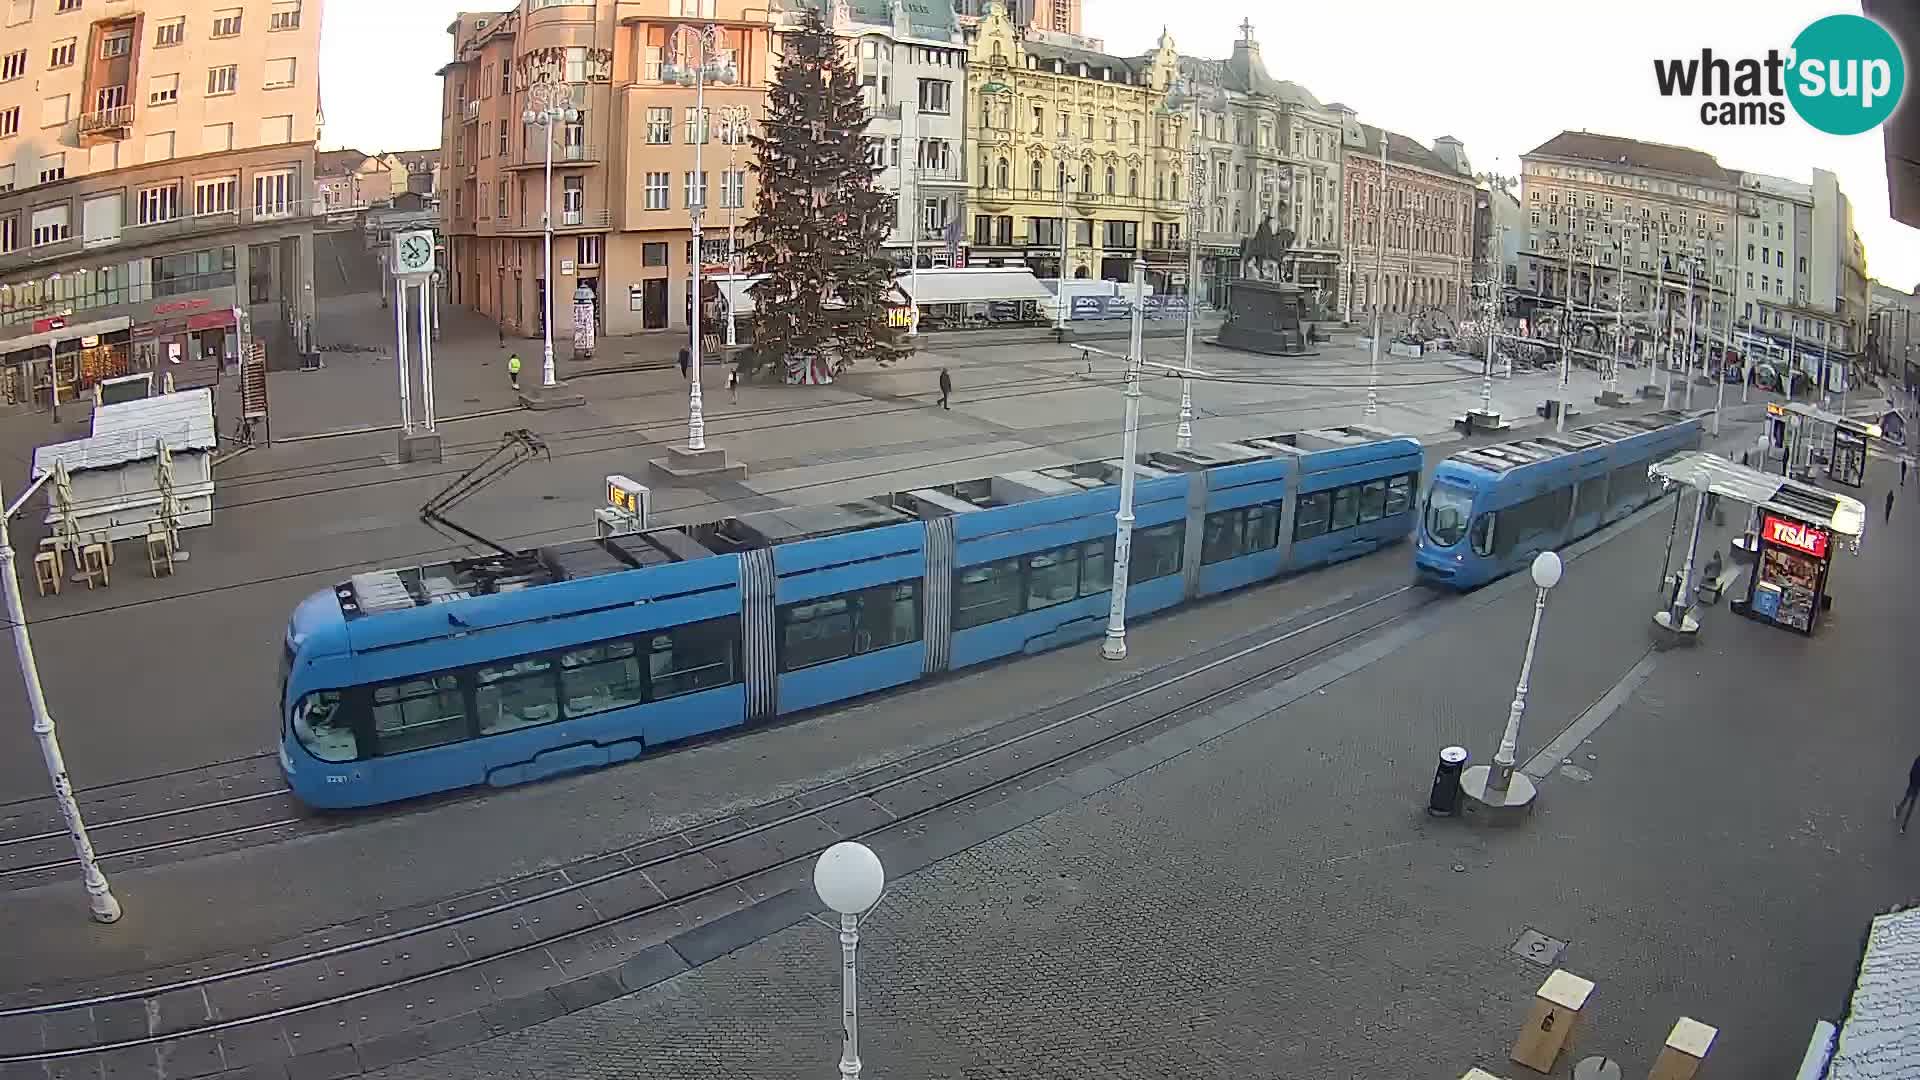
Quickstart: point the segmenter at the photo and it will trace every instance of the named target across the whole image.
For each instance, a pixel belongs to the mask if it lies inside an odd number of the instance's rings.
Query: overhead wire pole
[[[68,776],[34,657],[10,535],[10,518],[53,473],[48,471],[0,518],[0,575],[4,580],[6,610],[20,673],[27,694],[33,732],[50,779],[54,797],[76,853],[93,920],[106,924],[120,920],[123,911],[99,866]]]
[[[1384,251],[1386,244],[1385,216],[1388,178],[1388,136],[1385,127],[1377,128],[1380,141],[1380,174],[1375,207],[1375,245],[1376,251],[1374,313],[1374,322],[1370,353],[1368,398],[1364,416],[1371,419],[1378,415],[1378,369],[1384,323],[1382,312],[1384,296]]]
[[[1561,329],[1561,364],[1556,392],[1558,396],[1555,406],[1555,430],[1564,432],[1570,396],[1570,354],[1574,324],[1573,293],[1576,242],[1575,235],[1577,207],[1569,204],[1567,232],[1567,274],[1563,304],[1563,316]]]
[[[703,362],[701,325],[702,307],[703,222],[706,199],[703,165],[703,148],[708,135],[708,123],[703,94],[711,65],[716,81],[726,84],[735,80],[731,63],[717,64],[711,59],[712,40],[715,30],[713,24],[684,24],[674,31],[674,40],[683,31],[691,34],[694,45],[692,71],[680,64],[671,65],[668,76],[671,81],[694,87],[696,135],[694,142],[693,191],[689,193],[690,229],[693,249],[692,272],[690,284],[690,345],[688,451],[706,450],[701,371]]]
[[[1184,286],[1184,331],[1182,367],[1190,370],[1193,365],[1195,328],[1195,293],[1198,270],[1197,236],[1204,210],[1200,195],[1205,170],[1197,137],[1201,120],[1201,96],[1197,82],[1183,78],[1170,90],[1164,110],[1176,114],[1181,111],[1180,99],[1184,97],[1190,113],[1188,125],[1189,138],[1184,157],[1187,166],[1186,263]],[[1193,438],[1192,377],[1184,372],[1181,377],[1181,398],[1176,441],[1176,449],[1191,450]]]
[[[722,108],[723,131],[727,132],[728,152],[728,171],[722,188],[727,193],[728,225],[728,244],[729,293],[727,303],[726,344],[730,349],[738,346],[736,314],[737,298],[741,294],[739,256],[737,238],[737,213],[744,194],[744,179],[736,191],[731,186],[736,175],[736,161],[737,147],[749,118],[747,108],[737,105],[729,105]]]
[[[908,337],[918,337],[921,305],[918,282],[920,235],[923,217],[916,205],[920,189],[919,177],[921,146],[921,117],[916,98],[913,117],[910,164],[902,165],[903,186],[909,194],[905,199],[910,247],[909,288],[912,300],[908,331]]]
[[[1715,374],[1716,395],[1711,434],[1717,438],[1721,432],[1721,418],[1724,401],[1727,369],[1731,358],[1732,326],[1732,291],[1733,273],[1729,272],[1729,280],[1724,342],[1719,369]],[[1710,314],[1709,323],[1709,340],[1712,335],[1712,322]]]
[[[1687,322],[1687,333],[1684,369],[1683,409],[1690,410],[1694,379],[1694,360],[1697,314],[1695,303],[1695,283],[1698,277],[1698,258],[1689,254],[1686,300]]]
[[[1143,359],[1143,330],[1145,283],[1145,263],[1136,262],[1133,269],[1134,291],[1127,362],[1120,504],[1117,511],[1109,620],[1101,655],[1108,660],[1123,660],[1127,655],[1125,617],[1131,543],[1134,520],[1133,505],[1141,391],[1140,376]]]

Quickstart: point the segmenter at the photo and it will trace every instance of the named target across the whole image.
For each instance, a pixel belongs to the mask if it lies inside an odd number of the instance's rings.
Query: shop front
[[[6,361],[0,368],[0,392],[9,406],[32,401],[37,409],[45,409],[72,400],[102,381],[129,374],[134,368],[130,355],[129,319],[121,318],[77,322],[63,316],[35,320],[32,334],[0,342]]]

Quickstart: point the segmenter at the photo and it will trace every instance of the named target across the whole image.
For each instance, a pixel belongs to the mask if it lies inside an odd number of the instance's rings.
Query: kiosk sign
[[[1823,531],[1803,524],[1768,515],[1764,519],[1764,534],[1767,542],[1796,550],[1816,558],[1825,558],[1830,537]]]

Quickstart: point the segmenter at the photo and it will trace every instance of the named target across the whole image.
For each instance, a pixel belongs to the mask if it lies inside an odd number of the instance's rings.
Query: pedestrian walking
[[[1895,493],[1891,488],[1886,495],[1883,523],[1890,522],[1891,511],[1893,507],[1895,499]]]
[[[737,398],[739,379],[739,373],[737,367],[729,370],[727,381],[727,387],[730,397],[730,402],[737,403]]]
[[[497,328],[499,347],[505,348],[504,326],[500,324],[497,324]]]
[[[1908,782],[1904,796],[1896,806],[1895,815],[1900,821],[1900,832],[1905,833],[1916,803],[1920,798],[1920,756],[1917,756],[1911,767]]]
[[[517,391],[520,387],[519,379],[521,368],[521,360],[515,352],[508,357],[507,367],[511,388]]]
[[[1905,486],[1907,477],[1908,465],[1908,461],[1903,458],[1900,463],[1900,486]]]
[[[690,380],[691,354],[689,348],[682,346],[678,354],[678,365],[684,379]]]
[[[944,409],[950,409],[949,401],[953,386],[951,376],[947,369],[942,368],[939,374],[938,383],[940,393],[939,404]]]

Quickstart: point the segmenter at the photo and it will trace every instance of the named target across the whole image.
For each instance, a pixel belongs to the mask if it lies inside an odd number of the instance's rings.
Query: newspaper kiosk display
[[[1746,600],[1746,614],[1810,636],[1821,610],[1831,558],[1831,534],[1818,527],[1765,512],[1761,516],[1759,555]]]

